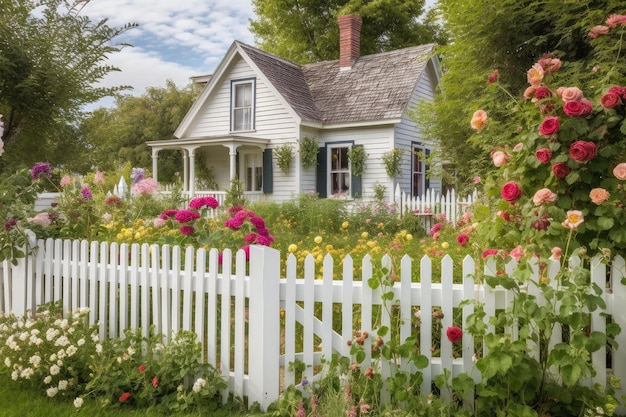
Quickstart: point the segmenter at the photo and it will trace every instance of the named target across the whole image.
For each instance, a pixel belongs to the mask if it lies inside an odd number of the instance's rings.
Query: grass
[[[113,407],[103,407],[101,403],[94,399],[86,399],[80,409],[74,408],[73,399],[67,398],[47,398],[43,392],[31,390],[25,390],[5,375],[0,375],[0,417],[74,417],[78,415],[93,417],[161,417],[165,416],[172,417],[259,417],[263,414],[251,414],[245,411],[226,409],[214,411],[200,410],[188,412],[162,412],[154,410]]]

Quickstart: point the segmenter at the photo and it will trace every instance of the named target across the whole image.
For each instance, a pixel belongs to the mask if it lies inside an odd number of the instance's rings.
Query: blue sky
[[[147,87],[162,87],[169,78],[180,87],[188,84],[192,76],[203,75],[212,73],[233,41],[237,40],[253,45],[255,37],[248,31],[249,19],[254,17],[253,8],[250,0],[92,0],[84,9],[82,13],[95,21],[107,17],[109,26],[120,27],[129,22],[138,23],[139,27],[131,30],[116,40],[127,42],[135,46],[126,48],[110,57],[108,63],[122,70],[111,74],[102,81],[103,86],[130,85],[135,88],[127,94],[142,95]],[[97,105],[111,105],[113,100],[105,100]],[[426,0],[427,8],[435,0]]]

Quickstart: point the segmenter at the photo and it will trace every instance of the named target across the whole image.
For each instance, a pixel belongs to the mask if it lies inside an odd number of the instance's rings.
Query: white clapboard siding
[[[34,254],[18,260],[15,265],[6,260],[0,264],[0,311],[23,314],[41,304],[61,300],[65,312],[81,307],[90,307],[89,323],[98,326],[100,338],[124,337],[125,330],[141,328],[144,335],[148,335],[151,326],[167,340],[182,328],[195,332],[202,347],[202,360],[213,365],[228,381],[228,387],[223,393],[224,402],[232,395],[258,403],[264,409],[279,396],[281,388],[307,380],[312,381],[322,376],[324,360],[335,354],[348,355],[355,331],[370,333],[364,344],[366,358],[362,364],[363,370],[373,365],[384,376],[393,375],[395,365],[405,369],[406,363],[377,363],[371,356],[378,326],[391,324],[390,302],[381,310],[382,291],[393,290],[402,322],[399,329],[401,340],[417,334],[413,318],[418,310],[422,312],[418,343],[420,352],[429,359],[431,365],[423,369],[421,392],[430,394],[433,378],[448,369],[453,377],[464,371],[478,382],[481,376],[474,366],[474,357],[488,353],[474,351],[474,339],[467,333],[462,334],[461,356],[453,357],[453,346],[444,333],[452,324],[464,326],[475,307],[469,302],[460,311],[461,323],[452,322],[463,300],[476,300],[484,306],[486,325],[493,329],[488,319],[497,311],[511,305],[514,300],[514,292],[473,282],[478,265],[470,256],[463,259],[460,273],[453,274],[456,267],[450,257],[444,257],[438,266],[428,257],[414,261],[406,255],[395,266],[395,282],[392,288],[371,288],[366,282],[378,272],[369,254],[361,262],[361,275],[356,277],[353,259],[347,255],[339,265],[328,254],[319,265],[311,254],[304,259],[303,276],[297,276],[297,259],[292,253],[286,257],[286,276],[281,275],[280,253],[271,248],[252,246],[249,261],[243,251],[233,252],[178,247],[48,239],[38,241]],[[591,262],[590,279],[602,289],[606,308],[591,313],[591,331],[605,332],[608,320],[626,329],[626,287],[620,282],[626,275],[626,262],[618,255],[608,266],[595,257]],[[611,352],[612,364],[607,363],[606,348],[593,352],[591,359],[597,373],[587,382],[605,384],[610,374],[626,381],[626,367],[620,366],[626,345],[626,330],[615,339],[619,347]],[[441,331],[433,334],[433,312],[436,307],[443,312]],[[546,275],[555,286],[559,265],[555,262],[548,266]],[[484,264],[484,274],[493,275],[496,270],[495,259],[489,258]],[[551,347],[562,342],[562,333],[556,329],[550,341]],[[289,365],[300,360],[305,366],[303,374],[294,372]],[[542,292],[530,284],[526,290],[541,301]],[[520,336],[514,326],[504,330],[515,339]],[[515,271],[516,263],[505,264],[507,273]],[[391,258],[382,258],[382,265],[391,269]],[[529,343],[530,354],[538,355],[538,347]],[[439,354],[431,352],[432,343],[439,343]],[[462,277],[461,284],[452,283],[453,275]],[[571,258],[570,264],[581,263],[579,258]],[[341,323],[341,330],[333,328],[333,322]],[[538,276],[538,268],[533,265],[534,279]],[[433,276],[433,270],[441,270],[441,276]],[[342,280],[333,280],[335,273],[342,276]]]

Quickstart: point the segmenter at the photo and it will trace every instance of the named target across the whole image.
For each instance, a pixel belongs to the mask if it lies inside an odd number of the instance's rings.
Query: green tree
[[[421,20],[419,19],[424,13],[425,0],[252,0],[257,18],[251,20],[250,30],[255,35],[257,44],[265,51],[297,63],[306,63],[337,59],[339,55],[339,31],[337,23],[338,16],[351,13],[361,16],[363,23],[361,30],[361,54],[365,55],[433,42],[445,42],[445,37],[432,14]]]
[[[5,128],[2,138],[11,157],[0,160],[0,171],[6,171],[22,166],[31,166],[33,162],[46,160],[56,165],[72,166],[81,152],[86,150],[84,144],[77,135],[76,126],[81,117],[83,106],[127,88],[122,86],[108,88],[98,87],[97,83],[109,73],[118,69],[105,63],[110,54],[120,51],[124,44],[113,44],[113,39],[135,26],[131,23],[120,28],[109,27],[104,20],[95,23],[80,13],[89,0],[0,0],[0,67],[0,114],[4,115]]]
[[[527,86],[526,71],[547,52],[570,63],[568,79],[574,83],[589,73],[596,58],[586,38],[590,28],[603,22],[610,14],[623,12],[623,0],[585,0],[566,2],[555,0],[439,0],[438,8],[445,28],[451,37],[451,43],[438,49],[444,70],[440,90],[434,102],[420,105],[414,116],[427,137],[440,143],[440,158],[455,165],[454,176],[450,175],[452,171],[444,172],[444,179],[461,187],[471,185],[473,176],[482,176],[494,166],[488,158],[494,144],[471,129],[469,123],[475,110],[488,107],[491,133],[505,139],[498,144],[513,144],[517,141],[516,126],[507,123],[517,104],[513,97],[520,97]],[[499,72],[498,83],[487,84],[488,77],[495,70]],[[626,63],[622,60],[621,69],[626,71]]]
[[[152,152],[145,142],[173,138],[173,134],[187,112],[197,97],[198,91],[191,85],[178,89],[173,81],[168,80],[165,87],[150,87],[139,97],[125,95],[117,98],[115,108],[100,108],[91,113],[80,126],[81,135],[90,148],[89,159],[90,164],[105,172],[115,170],[130,161],[131,166],[152,169]],[[158,180],[166,182],[173,180],[175,173],[182,171],[182,159],[179,151],[160,151]]]

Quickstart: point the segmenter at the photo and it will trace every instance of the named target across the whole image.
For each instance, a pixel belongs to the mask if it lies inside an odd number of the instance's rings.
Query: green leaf
[[[560,373],[563,379],[563,381],[566,385],[571,386],[575,385],[578,382],[582,375],[582,368],[576,363],[563,366],[560,370]]]

